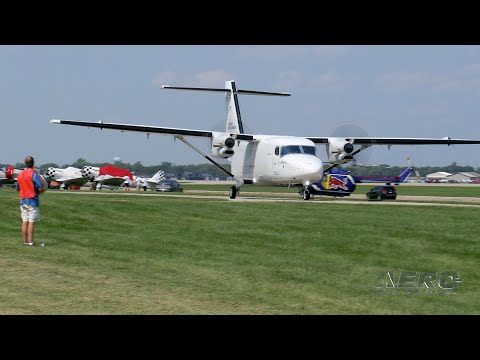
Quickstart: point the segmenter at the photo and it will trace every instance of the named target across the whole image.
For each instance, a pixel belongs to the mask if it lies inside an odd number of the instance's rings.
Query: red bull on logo
[[[346,191],[350,190],[347,188],[348,179],[345,177],[342,179],[330,174],[327,180],[327,188],[330,189],[334,190],[339,189]]]

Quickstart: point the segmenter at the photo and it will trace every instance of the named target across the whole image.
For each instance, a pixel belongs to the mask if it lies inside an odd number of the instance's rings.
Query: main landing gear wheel
[[[303,193],[303,199],[305,200],[309,200],[310,198],[310,192],[307,190],[306,189]]]
[[[237,194],[237,188],[234,186],[232,186],[229,191],[229,195],[230,199],[235,199]]]

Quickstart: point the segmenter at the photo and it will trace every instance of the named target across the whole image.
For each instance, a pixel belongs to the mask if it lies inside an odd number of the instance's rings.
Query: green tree
[[[91,165],[83,158],[78,158],[71,166],[78,168],[82,168],[87,165]]]

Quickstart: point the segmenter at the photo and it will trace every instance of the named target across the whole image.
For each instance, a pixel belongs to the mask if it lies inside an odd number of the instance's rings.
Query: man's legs
[[[35,226],[35,222],[40,220],[40,213],[38,207],[34,207],[30,205],[21,205],[22,229],[22,239],[24,244],[33,245]]]
[[[34,242],[34,238],[35,222],[28,222],[27,232],[28,240],[29,243],[33,243]]]
[[[29,222],[27,221],[22,221],[22,236],[23,242],[25,245],[28,241],[28,226]]]

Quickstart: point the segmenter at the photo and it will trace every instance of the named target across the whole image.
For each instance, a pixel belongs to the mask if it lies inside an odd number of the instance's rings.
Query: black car
[[[394,186],[390,186],[384,185],[386,186],[378,186],[374,187],[368,191],[366,195],[368,200],[372,200],[374,199],[378,200],[389,199],[395,200],[397,195],[397,192]]]
[[[172,192],[176,191],[183,192],[183,188],[182,187],[177,181],[173,180],[163,180],[157,185],[156,186],[156,191],[167,192]]]

